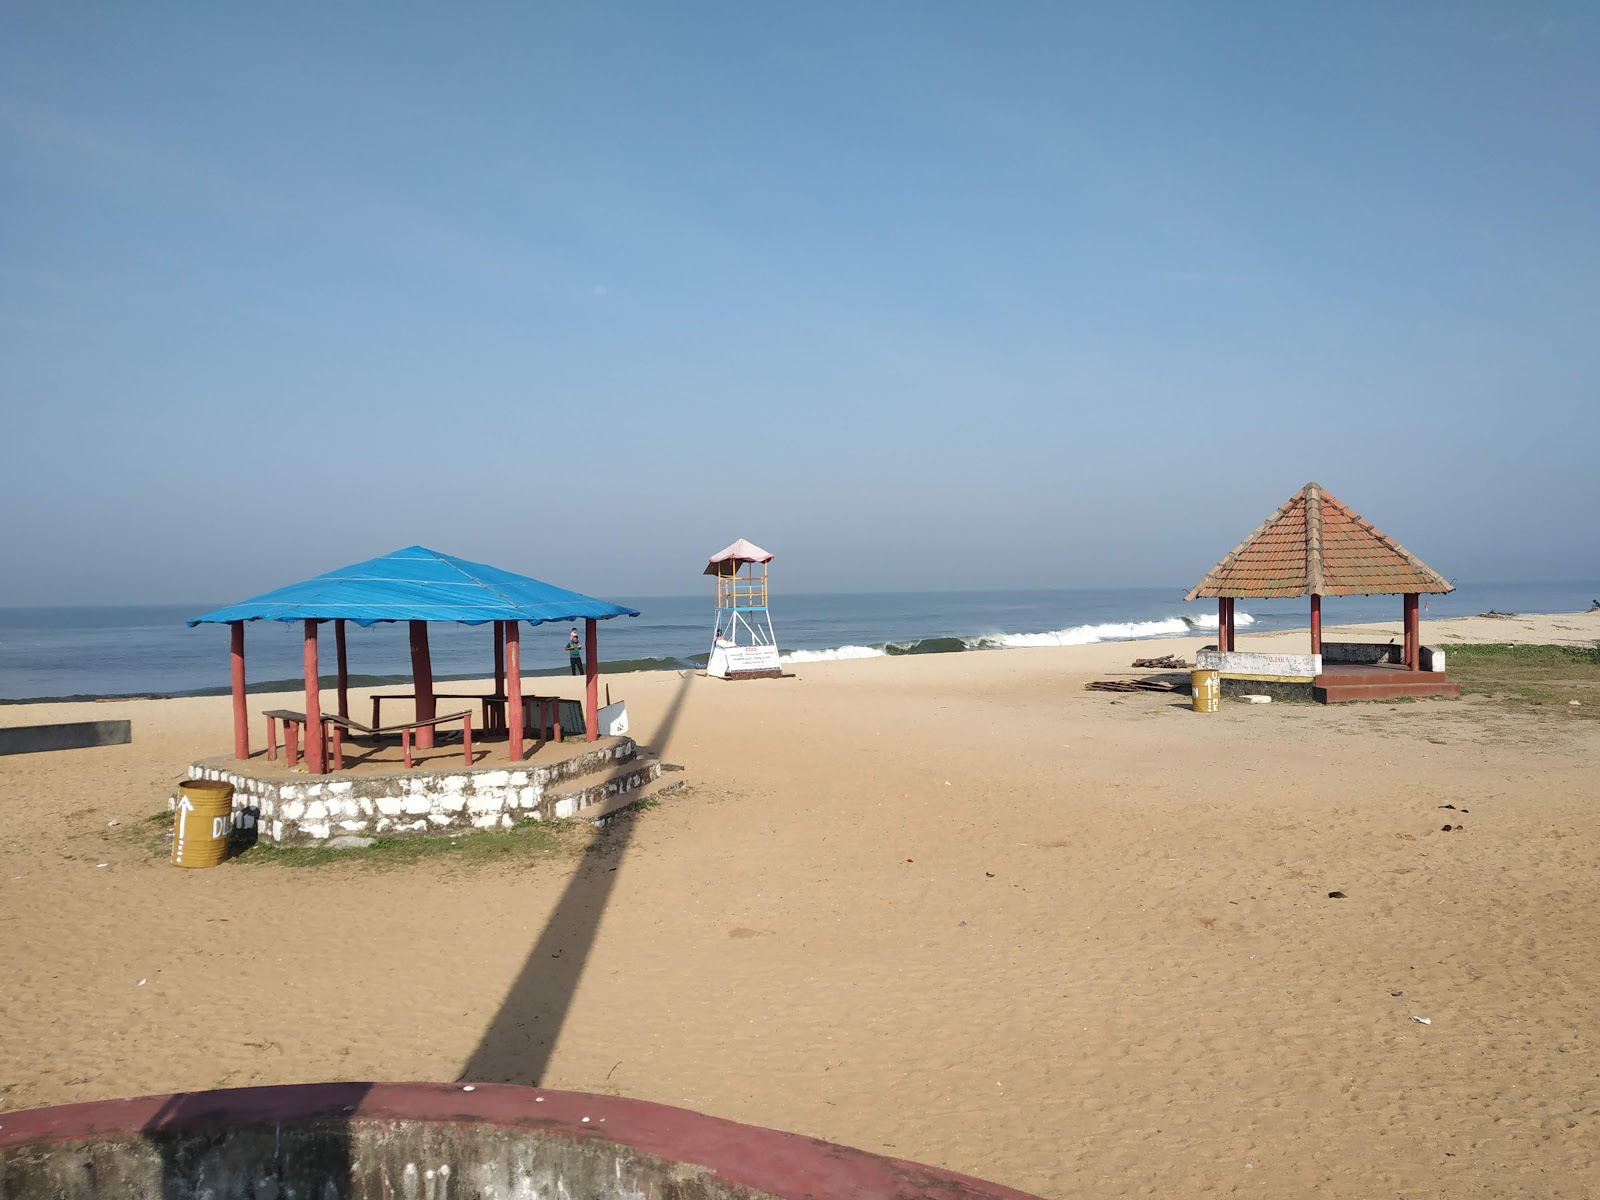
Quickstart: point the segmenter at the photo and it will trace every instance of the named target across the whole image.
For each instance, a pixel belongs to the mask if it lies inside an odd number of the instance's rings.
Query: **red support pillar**
[[[304,628],[305,715],[307,720],[304,729],[306,757],[311,774],[326,773],[326,763],[324,759],[320,702],[320,683],[318,663],[317,624],[315,620],[305,620]]]
[[[339,717],[349,719],[348,695],[348,675],[346,649],[346,632],[344,619],[336,619],[334,623],[337,665],[337,709]]]
[[[1310,602],[1311,653],[1315,655],[1322,653],[1322,597],[1318,594],[1311,594]]]
[[[250,756],[250,747],[246,701],[246,690],[244,648],[244,623],[240,621],[230,622],[231,636],[231,673],[234,731],[234,751],[236,759],[247,760]]]
[[[506,695],[506,660],[505,656],[506,622],[496,620],[493,624],[494,652],[494,670],[495,674],[494,695]]]
[[[1218,632],[1217,649],[1221,652],[1225,652],[1230,648],[1227,644],[1227,597],[1218,597]]]
[[[1414,672],[1420,669],[1420,598],[1418,593],[1407,593],[1403,599],[1404,641],[1404,649],[1407,667]]]
[[[598,681],[599,673],[597,619],[588,617],[585,624],[586,644],[586,684],[585,719],[588,742],[598,740]]]
[[[420,721],[430,720],[437,715],[433,684],[427,626],[426,621],[412,620],[409,624],[410,646],[412,661],[416,719]],[[434,726],[422,726],[415,731],[417,749],[428,749],[434,747]]]
[[[524,720],[523,716],[520,656],[520,622],[512,621],[504,623],[505,680],[506,710],[510,757],[512,761],[521,761],[523,754]]]
[[[1236,599],[1230,596],[1227,601],[1227,628],[1228,650],[1232,653],[1236,648],[1235,609]]]

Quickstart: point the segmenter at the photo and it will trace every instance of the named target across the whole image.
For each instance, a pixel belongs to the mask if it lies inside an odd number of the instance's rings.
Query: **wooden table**
[[[543,745],[546,725],[553,727],[553,741],[560,742],[564,739],[560,719],[561,697],[524,694],[522,698],[524,729],[534,729],[536,742]],[[434,693],[434,699],[465,699],[481,701],[483,718],[481,728],[485,731],[505,732],[507,728],[506,714],[507,696],[502,694],[461,693]],[[372,694],[372,727],[382,728],[381,702],[387,700],[416,700],[416,693]]]

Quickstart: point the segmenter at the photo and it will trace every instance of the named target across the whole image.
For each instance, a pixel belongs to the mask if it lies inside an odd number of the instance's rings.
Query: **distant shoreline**
[[[1090,650],[1153,643],[1194,642],[1205,644],[1206,631],[1190,629],[1187,633],[1167,633],[1120,638],[1106,637],[1091,642],[1054,644],[1042,642],[1018,646],[999,645],[982,638],[922,638],[910,646],[930,645],[928,649],[872,649],[873,653],[839,654],[828,651],[784,651],[786,666],[808,668],[844,662],[880,661],[998,650]],[[1585,610],[1545,613],[1503,613],[1423,619],[1424,641],[1429,629],[1475,622],[1474,633],[1486,635],[1502,628],[1508,636],[1513,633],[1512,623],[1542,628],[1555,642],[1582,643],[1600,638],[1600,614]],[[0,708],[34,705],[108,703],[117,701],[199,699],[228,696],[228,687],[211,686],[199,689],[118,693],[92,693],[0,699]],[[616,677],[643,673],[701,671],[705,663],[673,658],[645,658],[601,663],[602,677]],[[247,695],[292,695],[303,691],[303,682],[295,677],[248,683]],[[347,685],[354,690],[410,685],[410,675],[350,675]],[[1237,635],[1241,641],[1278,639],[1310,631],[1308,622],[1259,631],[1242,628]],[[1327,627],[1328,636],[1356,631],[1399,636],[1399,614],[1393,623],[1383,622]],[[1549,624],[1562,619],[1591,620],[1594,628],[1577,630],[1583,637],[1567,638]],[[435,675],[437,682],[475,682],[487,679],[484,671]],[[565,678],[570,673],[562,668],[545,668],[523,673],[524,678]],[[1488,636],[1463,637],[1452,632],[1441,639],[1447,649],[1452,640],[1476,642],[1495,640]],[[329,692],[337,686],[336,676],[321,675],[322,688]],[[1530,643],[1530,637],[1506,636],[1505,641]],[[792,661],[786,656],[795,653],[807,656]]]

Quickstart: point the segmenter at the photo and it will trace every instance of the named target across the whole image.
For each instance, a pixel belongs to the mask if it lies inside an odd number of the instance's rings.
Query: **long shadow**
[[[565,1022],[636,823],[630,820],[617,823],[599,853],[588,854],[577,868],[498,1011],[462,1069],[459,1080],[473,1082],[502,1082],[538,1085],[542,1080]],[[652,740],[651,750],[658,758],[665,754],[694,676],[687,672]]]

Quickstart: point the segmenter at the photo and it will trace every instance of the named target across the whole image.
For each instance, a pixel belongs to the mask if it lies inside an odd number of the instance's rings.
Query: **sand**
[[[1237,705],[1200,717],[1171,695],[1086,693],[1082,685],[1150,652],[1192,655],[1199,641],[1162,641],[802,665],[791,679],[737,685],[666,673],[612,678],[640,738],[683,767],[691,789],[601,833],[592,852],[471,868],[434,858],[395,868],[248,866],[181,872],[150,856],[148,825],[187,761],[228,747],[226,698],[0,708],[0,723],[131,717],[133,745],[0,759],[0,1110],[160,1091],[324,1079],[501,1079],[638,1096],[933,1163],[1053,1197],[1241,1195],[1579,1197],[1600,1195],[1600,946],[1592,932],[1600,846],[1592,810],[1600,723],[1572,711],[1513,709],[1485,699],[1367,706]],[[1425,641],[1594,641],[1600,617],[1426,622]],[[1241,647],[1303,648],[1305,634],[1240,635]]]

